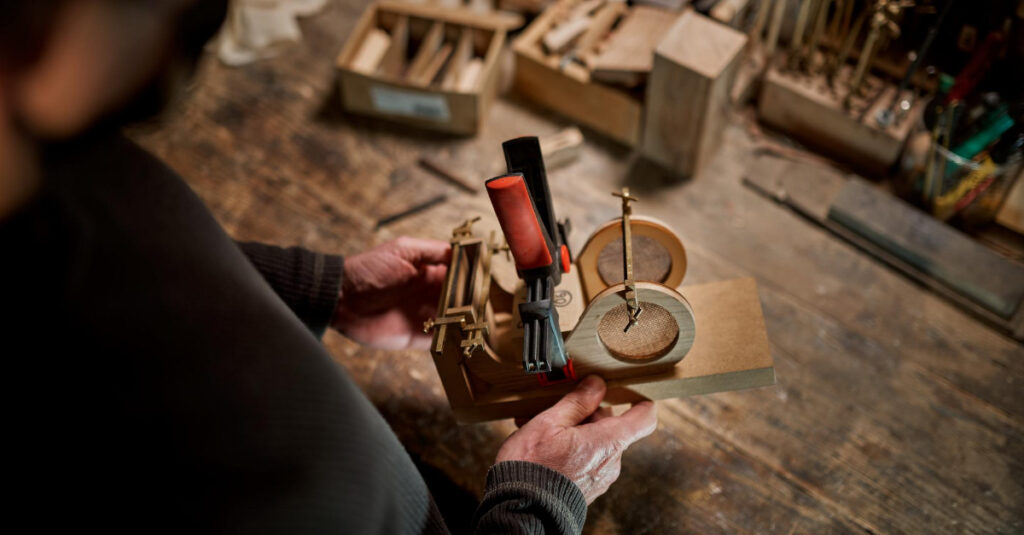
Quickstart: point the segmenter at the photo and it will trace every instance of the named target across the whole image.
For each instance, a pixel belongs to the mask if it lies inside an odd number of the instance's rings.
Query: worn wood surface
[[[589,132],[579,160],[549,174],[557,211],[574,222],[570,245],[578,250],[590,230],[618,215],[619,207],[608,195],[626,184],[641,200],[636,212],[663,219],[680,232],[689,258],[685,285],[750,275],[757,279],[779,382],[775,387],[659,402],[660,430],[625,453],[620,481],[588,510],[588,533],[1018,533],[1024,530],[1024,349],[941,299],[740,183],[744,174],[759,173],[746,130],[730,125],[721,151],[693,180],[679,181],[629,156],[624,148]],[[403,233],[445,239],[468,214],[490,214],[486,198],[469,195],[415,165],[422,152],[450,157],[481,177],[500,155],[500,141],[517,135],[551,133],[567,125],[514,95],[495,101],[486,127],[477,138],[449,137],[340,113],[336,98],[334,58],[365,6],[363,0],[336,0],[319,16],[301,20],[304,41],[273,59],[231,70],[208,58],[201,67],[192,96],[158,128],[133,130],[132,136],[181,172],[235,237],[350,254]],[[324,342],[382,412],[404,444],[424,466],[478,496],[497,448],[514,426],[509,422],[456,427],[427,351],[386,352],[366,350],[332,332]],[[375,232],[375,220],[397,204],[425,200],[443,191],[450,201]]]

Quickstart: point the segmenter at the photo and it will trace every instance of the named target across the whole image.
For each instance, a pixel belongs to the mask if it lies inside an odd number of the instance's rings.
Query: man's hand
[[[447,242],[401,237],[345,259],[342,291],[332,322],[332,327],[361,344],[382,349],[428,348],[431,336],[422,333],[423,323],[436,312],[440,291],[447,273],[447,265],[450,255],[450,246]]]
[[[537,463],[553,469],[567,476],[582,490],[588,504],[604,493],[620,474],[622,454],[628,446],[653,432],[657,425],[656,411],[653,402],[647,401],[636,404],[620,416],[613,416],[609,408],[598,409],[606,391],[605,381],[596,376],[589,376],[554,406],[536,416],[509,437],[498,452],[496,462],[517,460]]]

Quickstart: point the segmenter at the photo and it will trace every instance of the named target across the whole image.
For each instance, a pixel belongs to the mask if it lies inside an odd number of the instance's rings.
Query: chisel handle
[[[516,173],[492,178],[485,183],[486,189],[518,270],[523,271],[548,267],[553,263],[552,253],[549,245],[551,241],[543,227],[522,174]]]

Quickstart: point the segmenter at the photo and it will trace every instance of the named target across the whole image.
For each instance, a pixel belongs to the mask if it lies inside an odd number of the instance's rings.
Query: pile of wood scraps
[[[627,145],[637,145],[641,134],[643,107],[643,85],[652,70],[654,50],[680,12],[645,5],[631,6],[620,0],[561,0],[544,11],[517,39],[513,46],[517,58],[516,75],[516,89],[529,98],[558,111]]]
[[[507,29],[521,25],[522,17],[501,13],[481,13],[468,10],[395,2],[381,2],[368,8],[337,59],[343,104],[348,111],[385,117],[418,126],[464,134],[476,133],[484,121],[486,112],[497,93],[497,62],[503,46]]]

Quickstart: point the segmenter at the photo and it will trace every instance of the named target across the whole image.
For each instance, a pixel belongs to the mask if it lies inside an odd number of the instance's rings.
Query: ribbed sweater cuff
[[[331,321],[339,297],[343,273],[343,260],[341,256],[318,253],[297,247],[285,248],[251,242],[237,244],[277,294],[316,336],[322,336]]]
[[[496,502],[513,498],[537,502],[546,513],[551,515],[550,520],[556,524],[558,533],[580,533],[586,518],[587,506],[584,495],[577,485],[564,475],[557,471],[539,464],[523,461],[504,461],[491,467],[487,475],[486,484],[486,492],[483,503]]]

